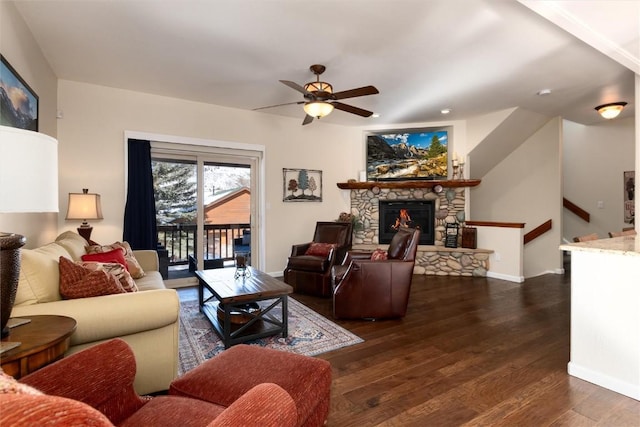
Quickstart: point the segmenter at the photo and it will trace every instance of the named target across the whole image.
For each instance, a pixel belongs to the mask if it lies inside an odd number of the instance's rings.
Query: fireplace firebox
[[[422,200],[392,200],[382,201],[379,201],[379,241],[381,244],[390,243],[392,238],[400,227],[409,227],[414,228],[419,226],[421,230],[419,245],[434,245],[435,235],[435,202]]]

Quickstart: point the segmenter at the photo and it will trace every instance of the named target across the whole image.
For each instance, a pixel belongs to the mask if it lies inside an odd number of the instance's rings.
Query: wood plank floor
[[[407,316],[400,320],[372,321],[336,321],[341,325],[363,338],[366,342],[317,356],[331,362],[333,369],[332,401],[328,426],[356,426],[640,426],[640,402],[568,375],[570,310],[570,278],[559,275],[546,275],[518,284],[494,279],[415,276]],[[294,298],[332,320],[331,300],[295,294]]]

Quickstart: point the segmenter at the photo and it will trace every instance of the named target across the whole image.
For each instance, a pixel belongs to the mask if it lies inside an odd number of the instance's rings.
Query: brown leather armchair
[[[295,292],[325,297],[331,296],[331,270],[336,261],[343,258],[352,245],[352,222],[317,222],[312,242],[293,245],[286,269],[284,271],[284,281],[294,288]]]
[[[402,317],[406,314],[419,238],[420,229],[402,228],[394,235],[386,254],[387,260],[371,261],[371,253],[355,252],[348,253],[342,264],[332,269],[333,298],[333,309],[334,317],[340,319],[377,319]]]

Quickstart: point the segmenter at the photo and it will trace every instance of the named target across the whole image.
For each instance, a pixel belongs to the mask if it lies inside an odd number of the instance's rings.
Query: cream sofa
[[[72,336],[68,355],[107,340],[118,337],[127,342],[133,350],[136,359],[137,373],[134,385],[138,393],[145,394],[168,389],[170,383],[177,376],[179,323],[179,299],[175,290],[165,288],[159,269],[158,257],[155,251],[134,251],[135,258],[145,272],[145,276],[135,280],[139,291],[135,292],[77,299],[63,300],[59,292],[59,257],[63,256],[78,261],[86,251],[87,241],[76,233],[68,231],[62,234],[53,242],[35,249],[22,249],[20,278],[16,298],[11,317],[26,317],[45,314],[70,316],[77,321],[76,330]]]

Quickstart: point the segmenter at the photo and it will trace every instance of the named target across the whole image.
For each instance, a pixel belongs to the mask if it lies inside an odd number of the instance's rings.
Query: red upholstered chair
[[[85,425],[108,426],[236,426],[320,426],[327,418],[331,371],[328,362],[319,359],[259,348],[247,351],[250,346],[242,345],[234,347],[222,353],[226,357],[244,365],[236,371],[226,371],[227,364],[217,356],[192,371],[201,370],[193,375],[189,373],[173,382],[171,395],[140,397],[134,391],[133,384],[136,368],[133,352],[123,340],[116,339],[81,351],[22,378],[19,383],[33,387],[45,395],[7,393],[6,384],[0,383],[0,425],[15,426],[49,425],[54,426]],[[262,380],[274,372],[283,377],[284,370],[300,384],[290,384],[290,380],[284,378],[282,386]],[[271,364],[266,373],[255,370],[254,363]],[[196,391],[209,388],[208,394],[205,390],[198,397]],[[305,389],[301,384],[308,384],[311,390]],[[293,374],[302,371],[299,377]],[[283,353],[275,356],[271,352]]]
[[[394,236],[386,253],[381,259],[372,260],[372,253],[354,252],[349,252],[341,265],[334,267],[332,271],[333,293],[333,310],[335,318],[344,319],[375,319],[403,317],[406,313],[420,233],[420,229],[401,228]]]
[[[337,260],[341,260],[352,246],[352,222],[317,222],[313,240],[307,243],[293,245],[284,274],[284,281],[293,287],[295,292],[325,297],[331,296],[331,269]]]

